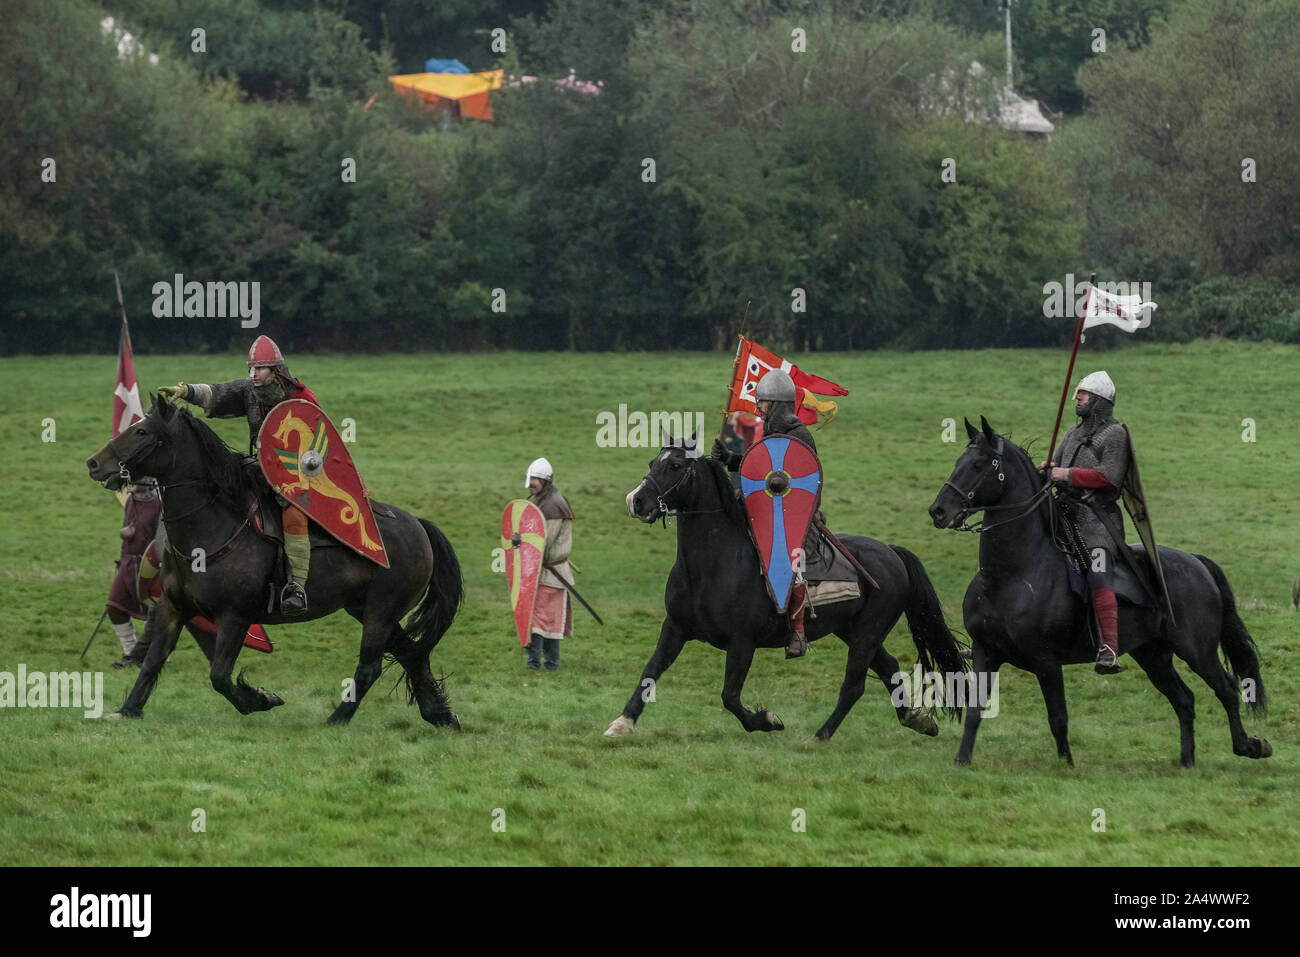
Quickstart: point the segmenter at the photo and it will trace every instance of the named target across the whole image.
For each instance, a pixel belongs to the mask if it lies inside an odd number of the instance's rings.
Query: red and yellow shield
[[[504,550],[506,575],[515,622],[521,645],[529,644],[530,627],[545,548],[546,526],[542,513],[532,502],[525,500],[514,500],[507,505],[501,522],[501,546]]]
[[[817,457],[807,445],[788,436],[772,435],[753,445],[742,459],[740,468],[741,488],[745,507],[759,552],[768,588],[778,611],[784,612],[793,584],[807,528],[816,510],[821,483],[821,470]]]
[[[260,465],[269,483],[281,496],[345,545],[384,568],[389,566],[381,535],[368,501],[368,493],[346,448],[333,425],[319,407],[302,399],[291,399],[278,404],[267,416],[259,430],[258,451]]]

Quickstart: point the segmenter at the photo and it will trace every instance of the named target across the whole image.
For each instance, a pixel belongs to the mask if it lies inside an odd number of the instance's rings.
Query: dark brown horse
[[[217,638],[200,644],[209,659],[211,684],[243,714],[269,709],[283,703],[279,696],[231,677],[248,625],[257,622],[271,624],[313,620],[343,609],[363,624],[360,654],[352,683],[328,723],[346,723],[381,672],[383,656],[390,656],[404,668],[408,690],[427,722],[459,728],[441,682],[432,676],[428,656],[449,627],[463,599],[462,573],[450,543],[433,524],[391,506],[374,503],[390,565],[386,570],[344,548],[314,541],[308,590],[309,614],[289,621],[267,611],[268,587],[280,563],[280,545],[260,535],[250,523],[251,508],[268,490],[247,475],[241,455],[230,450],[210,428],[186,411],[154,396],[151,412],[86,461],[91,477],[110,488],[120,487],[132,474],[157,476],[163,498],[165,524],[170,544],[187,557],[200,548],[207,559],[201,564],[180,560],[169,548],[162,566],[163,595],[146,628],[147,653],[138,678],[119,714],[139,718],[165,661],[175,646],[183,623],[199,614],[217,623]],[[404,628],[399,621],[408,611],[414,611]]]
[[[758,554],[750,538],[746,518],[724,469],[714,460],[692,456],[685,449],[697,447],[693,439],[668,441],[650,465],[650,472],[626,498],[630,515],[648,524],[673,511],[678,515],[677,556],[665,589],[666,612],[657,645],[621,715],[608,728],[605,735],[618,738],[632,731],[655,685],[689,640],[700,640],[726,652],[723,704],[749,732],[783,731],[783,722],[769,710],[751,711],[741,704],[741,692],[757,648],[783,648],[789,631],[786,616],[775,611],[763,583]],[[924,734],[938,735],[937,722],[913,706],[897,662],[882,645],[898,619],[905,615],[924,671],[964,677],[967,667],[921,562],[909,550],[860,536],[844,535],[839,538],[881,587],[855,599],[824,605],[806,623],[809,642],[834,633],[849,646],[845,672],[835,708],[815,736],[827,742],[863,693],[868,669],[874,669],[889,693],[901,724]],[[949,713],[955,718],[959,708],[949,706]]]
[[[1005,662],[1036,674],[1060,757],[1072,765],[1062,665],[1094,662],[1098,646],[1088,630],[1085,605],[1071,591],[1065,557],[1055,544],[1053,530],[1062,520],[1027,452],[996,433],[982,417],[982,431],[966,423],[970,440],[929,511],[936,528],[956,528],[976,510],[986,514],[979,550],[979,571],[970,584],[963,603],[965,626],[972,639],[974,668],[984,688]],[[1206,557],[1160,546],[1160,554],[1176,624],[1166,621],[1155,608],[1121,602],[1119,613],[1119,651],[1132,657],[1170,702],[1179,720],[1181,741],[1180,762],[1185,768],[1194,765],[1194,696],[1171,664],[1175,654],[1209,685],[1227,713],[1234,755],[1264,759],[1273,753],[1268,741],[1246,735],[1240,716],[1238,688],[1254,713],[1264,713],[1266,702],[1255,645],[1237,612],[1232,591],[1220,567]],[[955,760],[959,764],[969,764],[982,715],[979,705],[968,709],[963,738]],[[1236,676],[1228,675],[1219,659],[1220,648],[1226,654]],[[1139,561],[1145,561],[1143,548],[1132,548]]]

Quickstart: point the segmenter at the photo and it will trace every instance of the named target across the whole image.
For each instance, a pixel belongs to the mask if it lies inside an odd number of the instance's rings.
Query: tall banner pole
[[[121,313],[122,329],[122,343],[119,348],[119,361],[120,363],[123,347],[129,354],[133,355],[123,297],[118,272],[114,270],[116,291]],[[130,492],[123,488],[113,493],[124,509]]]
[[[121,310],[123,329],[128,345],[130,343],[128,327],[120,281],[117,271],[114,272],[117,296]]]
[[[1077,321],[1069,364],[1062,392],[1052,438],[1047,457],[1049,467],[1052,462],[1064,407],[1070,384],[1084,325],[1091,303],[1092,292],[1096,277],[1094,272],[1090,277],[1087,297]]]
[[[752,300],[748,300],[742,323],[742,332],[738,334],[738,341],[732,367],[731,379],[727,387],[727,399],[726,406],[721,412],[721,419],[719,437],[723,437],[727,420],[730,414],[730,408],[734,394],[737,368],[739,364],[743,347],[743,341],[748,331],[748,320],[749,310]]]

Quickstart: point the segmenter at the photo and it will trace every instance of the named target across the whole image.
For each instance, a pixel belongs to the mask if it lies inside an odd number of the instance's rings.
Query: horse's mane
[[[209,426],[194,417],[188,409],[173,406],[174,416],[192,435],[198,448],[199,458],[212,485],[216,487],[218,498],[236,512],[242,512],[247,508],[249,499],[257,493],[244,468],[242,455],[228,446]]]
[[[718,461],[710,457],[701,457],[709,475],[713,481],[725,515],[731,520],[742,527],[747,527],[748,520],[742,507],[735,494],[735,489],[730,480],[728,470]]]

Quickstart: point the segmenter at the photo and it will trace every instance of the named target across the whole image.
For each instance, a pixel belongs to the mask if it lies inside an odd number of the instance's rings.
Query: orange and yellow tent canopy
[[[458,102],[461,116],[491,122],[493,118],[489,98],[490,91],[502,88],[503,70],[495,70],[480,73],[462,74],[428,73],[390,76],[389,80],[398,92],[412,92],[418,94],[425,103],[434,104],[441,100],[453,100]]]

